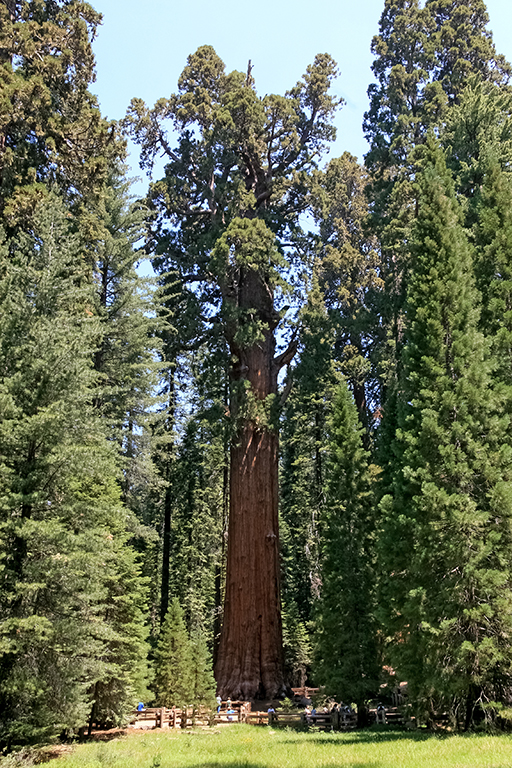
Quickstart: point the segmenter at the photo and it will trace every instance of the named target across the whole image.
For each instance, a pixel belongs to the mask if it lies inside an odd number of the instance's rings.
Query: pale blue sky
[[[196,0],[190,3],[179,3],[159,0],[91,0],[92,5],[105,16],[95,47],[97,62],[97,81],[91,89],[98,95],[102,111],[109,118],[122,118],[132,97],[139,96],[151,106],[159,97],[167,96],[176,90],[177,80],[186,62],[187,56],[203,44],[212,44],[229,69],[246,70],[250,58],[258,92],[262,95],[269,92],[281,93],[295,84],[317,53],[327,52],[336,58],[341,72],[334,90],[347,101],[337,118],[338,138],[331,154],[336,155],[348,150],[362,159],[366,146],[361,127],[363,113],[367,107],[366,91],[372,77],[370,47],[372,36],[377,33],[384,0],[299,0],[260,0],[254,3],[232,0]],[[488,0],[487,5],[497,50],[512,61],[512,0]],[[140,174],[133,156],[133,174]]]

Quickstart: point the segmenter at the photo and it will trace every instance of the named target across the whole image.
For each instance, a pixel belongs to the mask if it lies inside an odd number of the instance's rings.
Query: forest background
[[[0,5],[2,270],[0,287],[1,401],[0,435],[2,607],[0,710],[2,743],[9,745],[71,731],[88,722],[118,722],[140,697],[169,702],[173,643],[178,643],[188,687],[210,651],[216,659],[221,690],[230,695],[271,694],[307,679],[325,684],[327,692],[357,704],[361,722],[389,664],[406,680],[418,716],[427,721],[442,708],[460,728],[481,721],[506,724],[512,715],[512,548],[510,316],[511,114],[510,67],[493,46],[482,1],[386,2],[373,49],[375,82],[364,122],[370,145],[365,168],[346,152],[322,171],[337,106],[355,114],[362,95],[348,96],[365,69],[345,47],[346,91],[329,55],[314,52],[284,84],[270,80],[288,57],[282,40],[305,56],[316,37],[276,31],[280,49],[266,36],[261,58],[269,63],[269,48],[280,52],[260,84],[256,52],[246,50],[230,75],[212,47],[191,45],[172,80],[165,62],[149,57],[198,26],[172,18],[177,30],[170,36],[160,14],[163,45],[143,45],[140,19],[137,28],[145,65],[121,66],[122,81],[133,101],[121,127],[102,116],[93,97],[93,40],[100,18],[84,3],[6,1]],[[284,670],[280,668],[281,626],[273,617],[253,655],[262,668],[231,680],[234,655],[223,649],[221,636],[224,584],[240,584],[246,573],[226,566],[230,499],[241,433],[258,434],[275,457],[280,424],[280,567],[272,560],[272,584],[282,583]],[[158,179],[143,202],[130,197],[121,128],[140,146],[143,165]],[[261,399],[247,371],[264,340],[270,351],[273,379]],[[166,80],[156,94],[136,88],[139,77],[156,87],[145,61]],[[335,29],[329,7],[318,6],[318,30]],[[151,259],[157,279],[141,278],[140,262]],[[254,644],[235,628],[230,647]],[[211,157],[219,164],[213,192],[207,174]],[[239,285],[256,289],[232,305]],[[126,43],[107,43],[108,54],[127,51]],[[278,552],[272,519],[267,547]],[[274,186],[262,170],[266,162],[275,170]],[[175,133],[165,134],[165,119],[173,118]],[[278,469],[271,463],[258,488]],[[257,97],[289,88],[284,97]],[[345,29],[364,30],[353,17]],[[347,149],[340,119],[340,152]]]

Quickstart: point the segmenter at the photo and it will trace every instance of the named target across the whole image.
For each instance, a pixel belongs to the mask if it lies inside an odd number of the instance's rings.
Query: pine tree
[[[110,171],[107,184],[96,207],[97,223],[94,239],[87,242],[90,261],[94,263],[93,274],[96,291],[94,310],[100,321],[100,335],[92,362],[97,375],[95,402],[110,430],[111,439],[116,441],[123,466],[123,500],[143,522],[148,522],[151,492],[159,485],[152,457],[154,422],[153,413],[158,402],[155,394],[158,378],[157,358],[161,347],[157,334],[158,329],[172,332],[168,322],[157,316],[159,301],[158,291],[151,278],[142,278],[137,271],[137,265],[148,257],[139,247],[145,231],[147,210],[130,196],[131,182],[124,178],[124,165],[116,163]]]
[[[422,143],[428,126],[437,123],[446,103],[446,97],[439,84],[432,81],[435,52],[433,42],[434,23],[426,8],[422,8],[418,0],[385,0],[378,33],[372,41],[372,51],[376,57],[372,67],[377,83],[371,84],[368,90],[370,106],[364,117],[363,128],[370,146],[364,161],[369,174],[368,193],[371,205],[370,225],[379,242],[380,258],[379,276],[384,286],[383,299],[378,309],[372,335],[381,335],[383,342],[380,346],[377,364],[381,379],[380,407],[386,416],[388,395],[394,391],[399,370],[403,332],[403,304],[408,265],[407,236],[415,205],[413,192],[414,164],[411,154],[416,146]]]
[[[433,23],[428,11],[420,7],[419,0],[385,0],[384,7],[379,26],[379,34],[373,38],[371,48],[376,57],[372,67],[377,83],[370,85],[368,91],[370,106],[364,118],[363,126],[370,144],[370,150],[366,158],[367,167],[373,171],[377,185],[375,191],[389,195],[397,178],[408,165],[408,156],[411,149],[424,134],[426,117],[424,109],[425,92],[431,76],[434,54],[431,38]],[[379,204],[379,215],[383,213]]]
[[[192,651],[189,637],[185,625],[183,612],[176,597],[175,597],[171,602],[162,627],[157,649],[155,653],[155,690],[156,700],[159,706],[171,707],[176,706],[182,708],[192,703],[194,694],[194,681],[192,671]]]
[[[291,687],[305,687],[312,662],[311,623],[304,621],[298,611],[296,604],[288,601],[285,592],[283,603],[283,648],[286,679]]]
[[[512,381],[511,354],[512,326],[512,186],[510,177],[501,168],[499,163],[495,162],[490,168],[484,179],[478,199],[477,207],[478,219],[476,227],[476,261],[475,268],[478,286],[482,296],[482,310],[480,320],[480,327],[490,341],[496,367],[492,377],[507,388],[508,402],[507,413],[510,413],[510,400]]]
[[[471,250],[461,225],[461,213],[442,151],[430,140],[418,179],[419,211],[414,233],[411,276],[407,298],[403,372],[399,393],[399,428],[394,448],[395,460],[394,493],[382,501],[384,520],[380,547],[385,580],[379,601],[388,608],[387,619],[392,663],[409,684],[409,695],[425,717],[440,708],[449,708],[454,720],[469,727],[477,710],[488,712],[500,707],[508,698],[512,661],[508,640],[512,619],[510,608],[511,572],[510,554],[512,493],[509,481],[511,454],[508,445],[500,442],[507,423],[499,415],[500,401],[490,384],[490,369],[484,337],[477,331],[479,298],[475,288]]]
[[[450,110],[440,136],[442,144],[448,152],[447,161],[454,175],[457,193],[467,199],[466,220],[467,226],[474,227],[478,217],[479,193],[488,172],[497,164],[507,174],[512,156],[512,99],[509,89],[484,81],[479,76],[471,76],[459,96],[457,102]]]
[[[363,430],[359,422],[354,400],[344,382],[339,387],[334,401],[329,433],[328,464],[326,474],[326,503],[322,526],[322,550],[320,563],[321,585],[320,598],[316,606],[315,661],[314,667],[316,680],[325,687],[326,693],[357,704],[359,725],[366,721],[368,699],[377,693],[378,685],[379,663],[376,614],[375,520],[373,486],[375,477],[369,464],[369,455],[363,447]]]
[[[376,357],[377,339],[372,337],[372,314],[375,310],[381,285],[375,239],[363,231],[368,208],[365,190],[367,175],[352,155],[346,154],[330,162],[325,171],[315,173],[315,217],[319,225],[319,233],[312,248],[314,259],[312,282],[307,302],[300,314],[299,359],[289,377],[291,392],[283,413],[282,430],[282,475],[281,512],[283,566],[283,603],[286,625],[285,658],[294,678],[305,675],[311,654],[308,641],[308,628],[312,618],[312,608],[319,595],[320,577],[319,571],[320,523],[324,513],[326,490],[325,458],[328,439],[327,420],[340,370],[347,378],[354,394],[360,420],[366,427],[365,442],[371,444],[370,426],[374,424],[369,412],[378,395],[377,375],[373,366]]]
[[[377,217],[382,218],[380,229],[385,231],[393,221],[389,214],[390,204],[398,204],[403,193],[393,192],[395,184],[413,171],[410,155],[411,149],[424,141],[429,128],[442,126],[449,115],[449,107],[457,104],[470,76],[498,85],[506,85],[512,69],[502,56],[496,53],[491,34],[487,28],[488,16],[483,0],[428,0],[422,9],[418,0],[386,0],[378,34],[372,41],[372,50],[377,56],[372,68],[378,82],[369,86],[370,110],[365,114],[364,127],[371,146],[365,163],[373,175],[375,211]]]
[[[211,422],[205,417],[205,410],[198,409],[184,426],[180,444],[177,450],[174,484],[174,507],[172,527],[171,587],[184,609],[187,626],[193,628],[200,627],[209,637],[213,638],[216,606],[216,573],[221,564],[223,520],[225,460],[222,419]]]
[[[178,351],[182,340],[175,336],[176,352],[174,366],[164,361],[161,380],[169,406],[164,406],[154,419],[153,444],[153,459],[162,485],[153,495],[153,523],[161,533],[161,546],[156,552],[153,546],[150,552],[162,562],[155,563],[153,615],[159,610],[161,623],[165,617],[170,595],[177,596],[184,610],[187,628],[199,627],[210,638],[218,638],[222,598],[221,579],[224,559],[228,469],[227,371],[225,347],[222,337],[212,338],[209,344],[193,344],[190,349]],[[176,317],[177,334],[180,326],[179,317]],[[161,585],[157,580],[161,572]]]
[[[195,712],[201,707],[207,708],[213,711],[216,705],[215,697],[216,689],[216,685],[213,673],[213,668],[211,656],[203,633],[195,631],[191,637],[191,675],[192,679],[191,696]]]
[[[78,255],[81,246],[61,202],[53,195],[34,212],[32,232],[20,235],[3,252],[0,273],[0,400],[0,464],[1,504],[0,551],[3,602],[0,612],[0,682],[1,740],[4,744],[46,738],[58,731],[76,729],[88,722],[96,684],[114,682],[118,689],[117,713],[120,717],[134,704],[139,693],[146,650],[142,613],[143,604],[134,553],[128,544],[130,522],[120,501],[116,452],[109,443],[92,402],[95,380],[91,362],[100,327],[92,311],[93,294]],[[133,585],[133,594],[119,595],[123,576]],[[133,665],[134,655],[141,660]]]
[[[500,85],[505,85],[509,82],[512,70],[510,65],[503,56],[496,53],[491,33],[488,28],[489,18],[485,3],[481,0],[426,0],[425,11],[429,13],[435,25],[433,40],[436,51],[434,75],[434,79],[441,84],[449,105],[457,102],[466,85],[469,75],[477,75],[481,80]]]
[[[414,190],[415,148],[423,144],[430,129],[440,132],[450,119],[451,111],[459,103],[468,80],[472,76],[489,84],[504,85],[509,80],[510,66],[495,50],[491,34],[487,28],[488,18],[483,0],[428,0],[422,8],[417,0],[386,0],[379,31],[371,46],[376,58],[372,67],[378,82],[369,86],[370,107],[365,116],[364,128],[371,147],[364,160],[371,176],[370,189],[373,231],[379,237],[381,248],[381,277],[384,281],[386,301],[382,303],[379,314],[388,342],[382,356],[384,406],[388,390],[393,393],[399,372],[403,334],[403,308],[409,265],[408,239],[410,226],[417,208]],[[460,123],[466,144],[473,131],[466,124]],[[454,146],[455,161],[459,147]]]
[[[148,662],[147,594],[148,580],[141,577],[141,567],[133,543],[138,526],[134,519],[126,530],[122,517],[116,528],[112,527],[108,535],[110,544],[109,559],[104,559],[103,585],[105,592],[105,598],[98,615],[102,622],[96,633],[102,644],[94,660],[99,666],[99,675],[89,692],[92,703],[88,724],[97,723],[111,727],[125,724],[127,717],[134,709],[138,701],[150,698],[148,687],[152,679]]]
[[[416,0],[386,0],[378,32],[371,45],[376,58],[372,67],[378,82],[369,87],[370,107],[365,116],[364,129],[371,145],[364,161],[370,175],[371,225],[380,245],[380,275],[385,287],[375,316],[378,320],[371,334],[386,340],[380,347],[377,363],[381,381],[378,409],[382,418],[378,442],[385,458],[397,426],[397,402],[404,333],[404,304],[410,267],[409,231],[418,212],[414,181],[418,156],[429,130],[440,133],[444,147],[450,148],[449,164],[457,176],[457,189],[470,199],[481,183],[485,172],[479,155],[484,135],[506,137],[507,128],[497,103],[505,97],[501,86],[507,83],[511,66],[496,52],[487,24],[488,19],[483,0],[427,0],[423,6]],[[485,92],[487,88],[495,94],[489,99],[465,95],[467,83],[478,81]],[[389,473],[384,465],[383,488],[389,489]],[[470,202],[467,219],[468,225],[474,225],[474,215]]]

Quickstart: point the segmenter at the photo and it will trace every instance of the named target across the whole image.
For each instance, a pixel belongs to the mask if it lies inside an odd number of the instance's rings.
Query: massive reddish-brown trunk
[[[278,361],[274,360],[275,348],[273,310],[268,294],[263,302],[262,285],[253,273],[253,280],[246,280],[252,306],[258,306],[260,319],[264,315],[267,326],[264,339],[248,348],[237,349],[237,361],[233,369],[234,389],[232,408],[234,418],[239,420],[239,428],[231,444],[228,542],[223,626],[215,673],[219,692],[224,697],[251,699],[255,697],[273,697],[284,689],[282,653],[282,637],[279,564],[278,499],[278,435],[263,413],[269,406],[268,396],[277,394]],[[250,384],[248,403],[238,386],[243,390],[243,379]]]

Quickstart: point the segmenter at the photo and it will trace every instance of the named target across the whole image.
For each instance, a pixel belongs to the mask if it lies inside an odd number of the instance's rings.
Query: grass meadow
[[[52,761],[54,768],[318,768],[438,768],[512,768],[512,735],[434,735],[421,732],[404,732],[385,730],[371,730],[346,733],[307,733],[239,725],[198,732],[151,731],[129,735],[109,742],[92,742],[76,746],[71,753]]]

